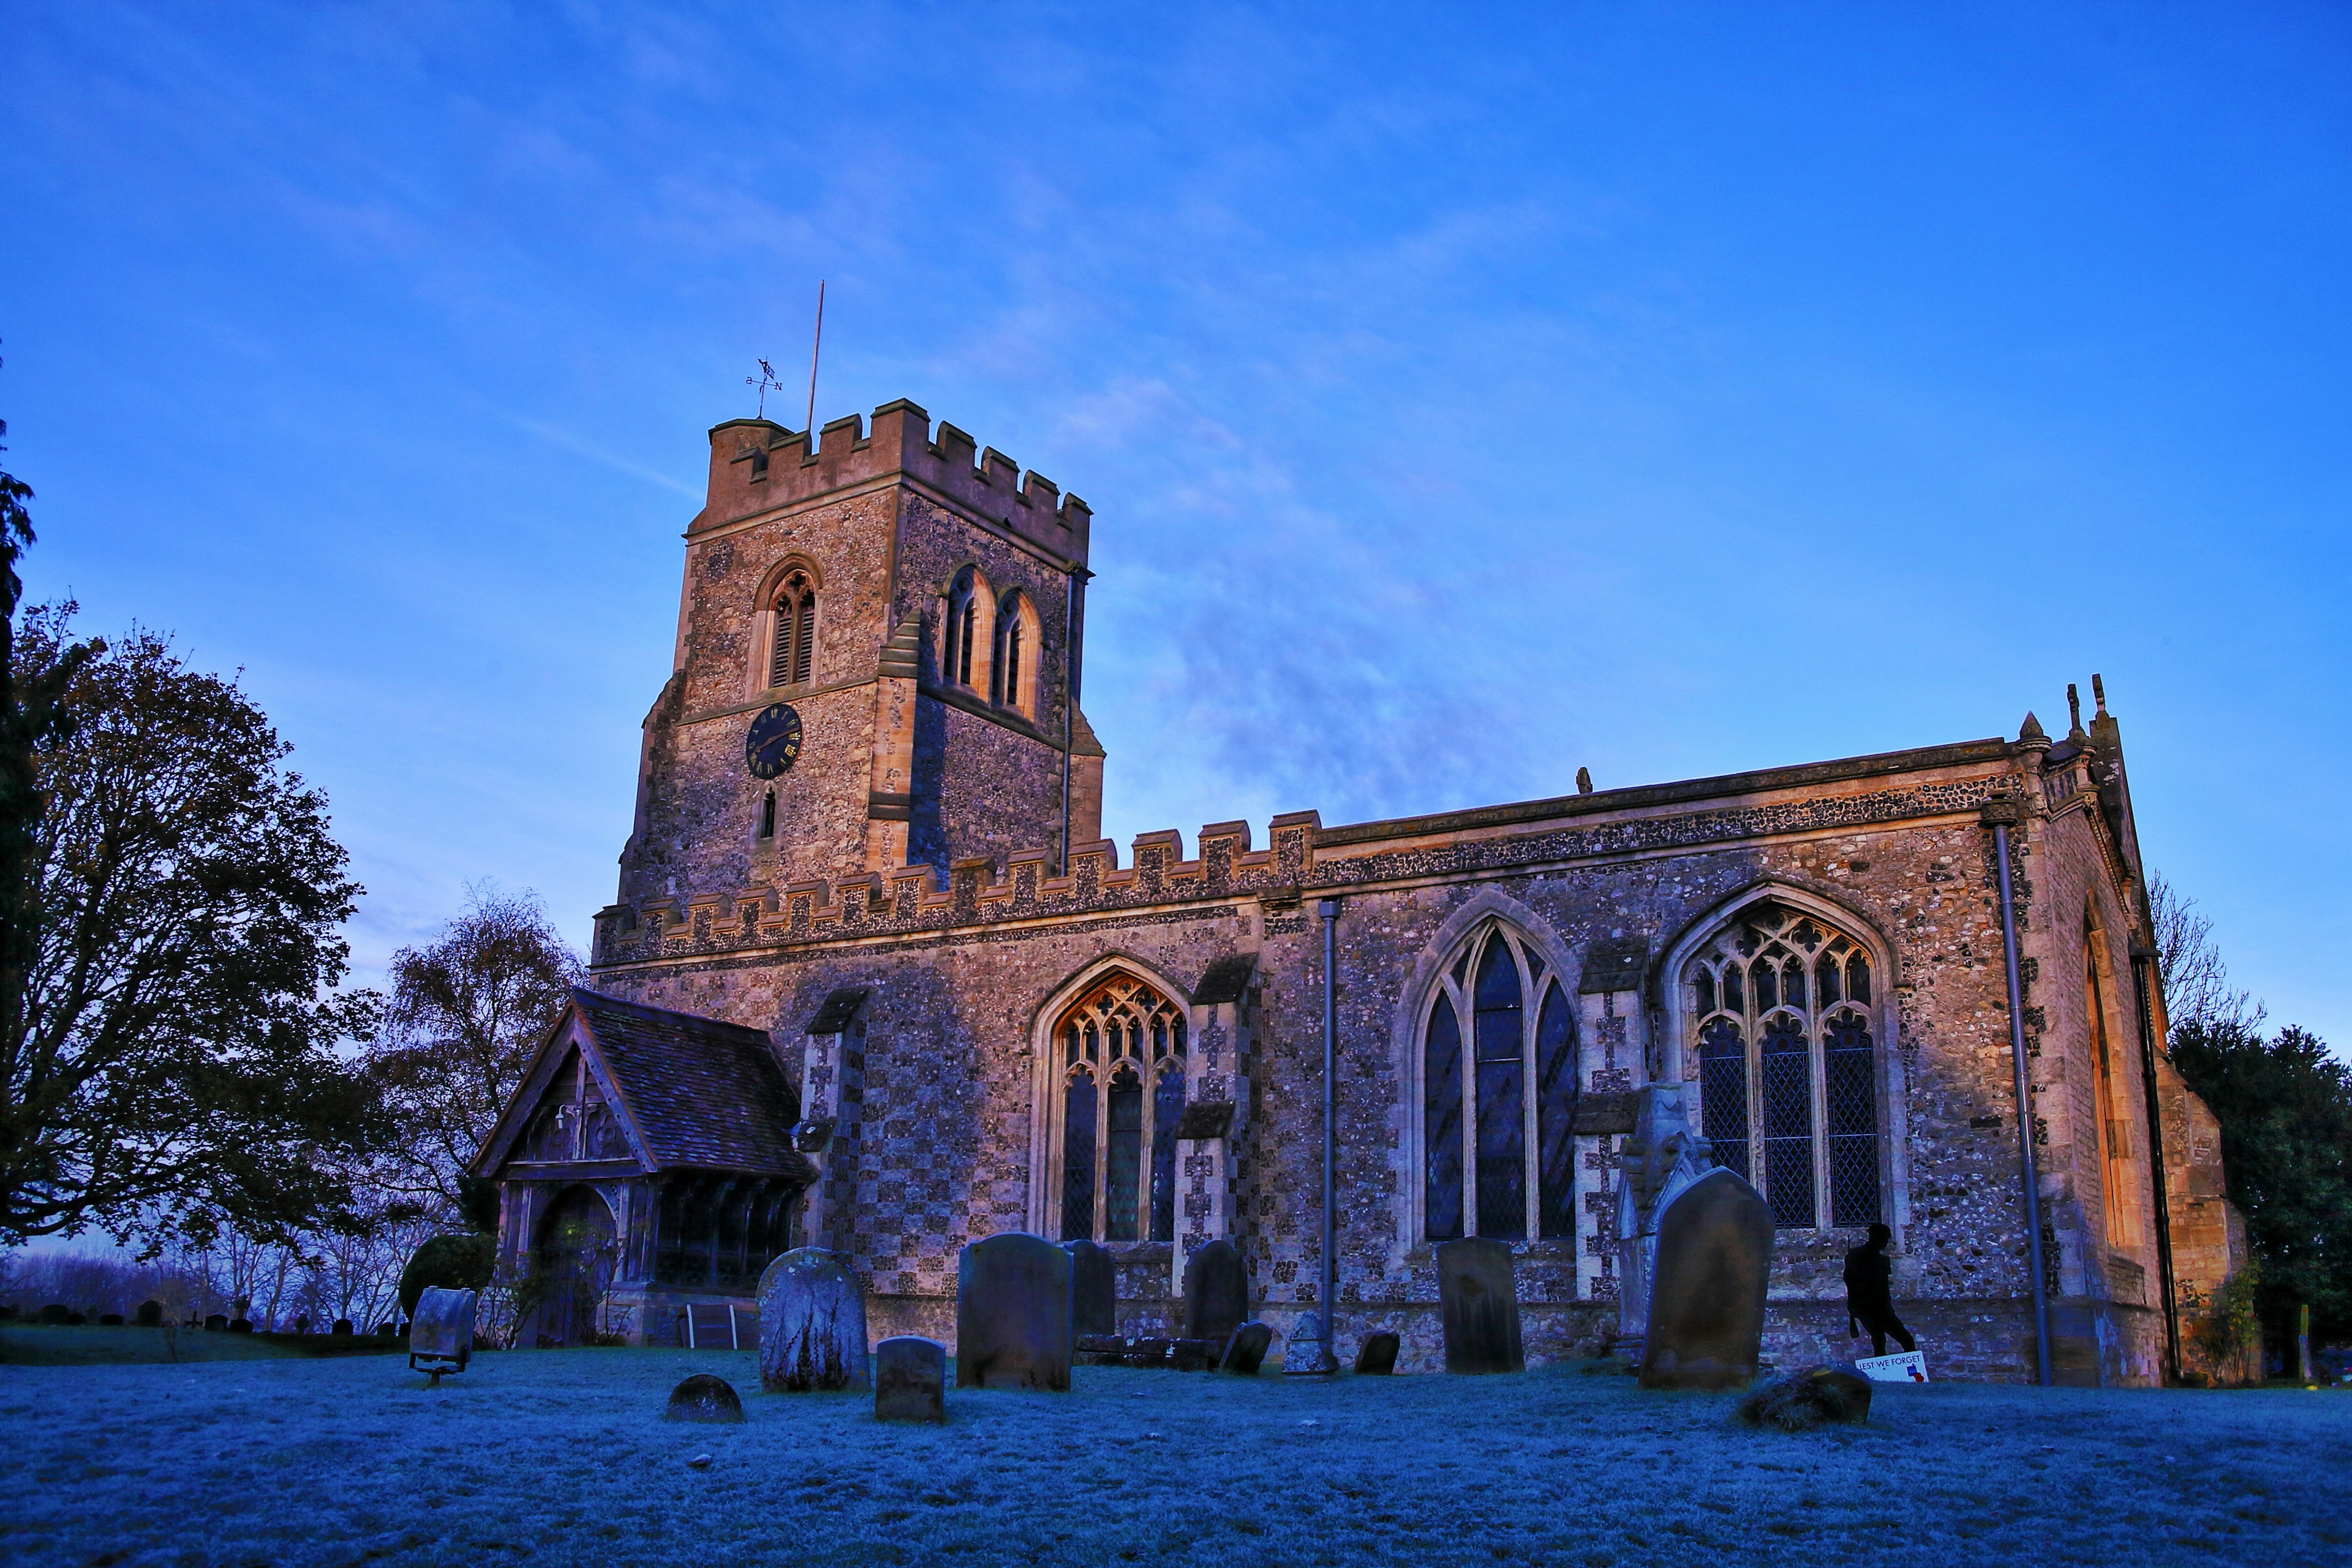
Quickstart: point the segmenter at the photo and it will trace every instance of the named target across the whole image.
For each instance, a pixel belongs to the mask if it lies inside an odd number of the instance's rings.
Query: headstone
[[[1400,1337],[1395,1331],[1379,1331],[1366,1336],[1360,1345],[1354,1367],[1356,1373],[1363,1375],[1386,1375],[1393,1373],[1400,1346]]]
[[[862,1289],[839,1252],[805,1247],[782,1254],[767,1267],[758,1287],[763,1331],[759,1355],[762,1387],[771,1392],[861,1389],[870,1386],[866,1322]]]
[[[881,1341],[875,1352],[875,1415],[877,1419],[943,1423],[946,1349],[935,1341],[916,1336],[897,1336]]]
[[[150,1300],[140,1304],[135,1312],[134,1322],[137,1327],[160,1327],[163,1321],[163,1307],[160,1301]]]
[[[1075,1335],[1108,1335],[1117,1333],[1117,1273],[1114,1258],[1108,1249],[1089,1240],[1073,1240],[1062,1244],[1072,1258],[1073,1328]]]
[[[341,1337],[351,1337],[354,1332],[353,1323],[349,1319],[336,1319],[333,1323],[331,1331],[332,1335]]]
[[[473,1343],[477,1293],[471,1290],[428,1287],[420,1295],[411,1324],[409,1342],[409,1361],[413,1369],[420,1358],[454,1364],[455,1370],[462,1370],[469,1361]]]
[[[957,1386],[1068,1392],[1072,1357],[1071,1256],[1056,1245],[1024,1233],[1002,1233],[965,1246],[959,1257]]]
[[[100,1315],[100,1326],[123,1326],[124,1321],[121,1313],[108,1312]]]
[[[1523,1373],[1525,1363],[1511,1250],[1507,1243],[1484,1237],[1451,1240],[1437,1245],[1436,1251],[1447,1372],[1454,1373]]]
[[[1738,1416],[1748,1425],[1798,1432],[1831,1423],[1862,1425],[1867,1421],[1872,1392],[1869,1379],[1837,1368],[1819,1367],[1791,1377],[1780,1379],[1748,1394],[1738,1405]]]
[[[207,1315],[204,1320],[203,1328],[210,1331],[226,1331],[229,1321],[225,1314],[215,1312]]]
[[[1772,1214],[1760,1194],[1736,1173],[1718,1168],[1702,1176],[1666,1205],[1659,1220],[1647,1330],[1639,1382],[1644,1388],[1727,1388],[1748,1382],[1758,1372],[1773,1239]]]
[[[1247,1281],[1240,1255],[1231,1243],[1221,1238],[1211,1241],[1192,1253],[1186,1261],[1183,1274],[1184,1336],[1223,1344],[1248,1316]]]
[[[255,1327],[250,1321],[241,1316],[231,1321],[228,1324],[228,1331],[234,1334],[251,1334]]]
[[[294,1322],[294,1331],[299,1334],[307,1334],[310,1331],[311,1320],[307,1314],[296,1316]]]
[[[698,1373],[687,1377],[673,1389],[663,1414],[663,1419],[709,1424],[740,1424],[745,1419],[740,1395],[727,1381],[708,1373]]]
[[[1337,1363],[1326,1342],[1324,1326],[1319,1314],[1311,1311],[1302,1313],[1294,1320],[1285,1342],[1282,1372],[1286,1375],[1304,1375],[1326,1373],[1337,1371]]]
[[[44,1306],[39,1312],[39,1321],[46,1325],[58,1326],[66,1324],[72,1310],[61,1303],[51,1303]]]
[[[1273,1331],[1270,1325],[1258,1320],[1241,1324],[1230,1336],[1225,1346],[1220,1370],[1245,1376],[1255,1376],[1271,1345]]]

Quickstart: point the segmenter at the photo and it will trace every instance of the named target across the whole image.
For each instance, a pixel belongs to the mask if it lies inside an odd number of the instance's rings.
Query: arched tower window
[[[1063,1239],[1173,1241],[1175,1226],[1176,1131],[1185,1100],[1185,1011],[1154,987],[1125,972],[1115,972],[1092,987],[1057,1020],[1054,1032],[1062,1085],[1062,1166],[1060,1233]]]
[[[1433,1241],[1473,1234],[1508,1240],[1573,1236],[1573,1124],[1577,1087],[1573,1014],[1568,993],[1534,947],[1511,927],[1491,921],[1476,931],[1441,973],[1424,1016],[1422,1041],[1424,1230]]]
[[[941,672],[947,682],[977,691],[989,688],[993,649],[990,647],[996,619],[988,586],[974,567],[966,566],[957,575],[950,590],[941,655]]]
[[[769,684],[773,687],[805,684],[812,679],[816,613],[816,591],[809,574],[796,569],[787,574],[778,589],[773,606],[773,627],[770,650]]]
[[[997,607],[993,658],[991,668],[991,701],[1034,718],[1037,664],[1041,640],[1038,618],[1026,595],[1016,590],[1006,594]]]
[[[1701,1126],[1717,1162],[1758,1185],[1782,1227],[1862,1226],[1882,1220],[1881,1137],[1871,960],[1859,942],[1814,917],[1765,902],[1745,907],[1691,959],[1682,977],[1692,1049],[1699,1068]]]

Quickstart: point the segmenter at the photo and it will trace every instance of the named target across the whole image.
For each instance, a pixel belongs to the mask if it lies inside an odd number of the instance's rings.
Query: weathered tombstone
[[[1639,1379],[1642,1387],[1719,1389],[1747,1383],[1757,1374],[1773,1241],[1770,1208],[1752,1186],[1727,1168],[1707,1172],[1670,1202],[1660,1215],[1647,1331]]]
[[[333,1336],[349,1338],[355,1332],[352,1322],[347,1319],[336,1319],[331,1326],[331,1332]]]
[[[121,1313],[108,1312],[100,1315],[99,1321],[100,1326],[122,1326],[124,1321]]]
[[[1072,1261],[1073,1331],[1079,1336],[1116,1334],[1117,1331],[1117,1274],[1115,1261],[1108,1249],[1087,1239],[1062,1243]]]
[[[426,1287],[419,1298],[411,1325],[408,1360],[411,1370],[425,1370],[436,1387],[441,1375],[465,1370],[473,1348],[476,1295],[473,1290]],[[420,1368],[420,1359],[427,1363]]]
[[[708,1424],[740,1424],[745,1418],[740,1396],[728,1382],[712,1374],[698,1373],[686,1378],[673,1389],[662,1415],[664,1419]]]
[[[1232,1244],[1221,1238],[1208,1242],[1187,1258],[1183,1276],[1184,1323],[1183,1337],[1204,1340],[1222,1346],[1248,1315],[1247,1286],[1241,1256]]]
[[[1325,1329],[1319,1314],[1310,1311],[1299,1314],[1293,1321],[1285,1342],[1282,1369],[1285,1375],[1307,1375],[1326,1373],[1337,1371],[1337,1364],[1325,1340]]]
[[[1368,1335],[1360,1344],[1354,1369],[1359,1375],[1392,1375],[1400,1347],[1400,1337],[1395,1331],[1380,1331]]]
[[[44,1306],[39,1312],[39,1321],[45,1325],[58,1326],[66,1324],[72,1310],[61,1303],[51,1303]]]
[[[1523,1373],[1525,1364],[1511,1248],[1505,1242],[1483,1237],[1445,1241],[1436,1247],[1447,1372],[1454,1373]]]
[[[208,1315],[205,1318],[203,1327],[206,1331],[225,1331],[228,1325],[228,1321],[225,1314],[215,1312]]]
[[[1263,1321],[1254,1320],[1240,1325],[1229,1337],[1225,1344],[1219,1370],[1244,1376],[1255,1376],[1258,1373],[1270,1348],[1273,1333],[1271,1326]]]
[[[160,1300],[149,1300],[140,1304],[135,1312],[134,1321],[135,1326],[145,1327],[161,1327],[163,1321],[163,1308]]]
[[[965,1246],[959,1256],[957,1386],[1068,1392],[1072,1360],[1071,1256],[1056,1245],[1023,1233],[1002,1233]]]
[[[758,1297],[763,1330],[759,1351],[761,1385],[770,1392],[860,1389],[869,1386],[868,1343],[863,1292],[841,1254],[824,1248],[803,1247],[782,1254],[768,1266],[760,1281]]]
[[[916,1336],[897,1336],[882,1341],[876,1350],[876,1418],[938,1423],[944,1421],[945,1348],[935,1341]]]

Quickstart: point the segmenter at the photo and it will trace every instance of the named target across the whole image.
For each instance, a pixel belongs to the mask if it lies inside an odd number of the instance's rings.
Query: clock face
[[[792,706],[775,703],[758,714],[748,731],[745,748],[746,764],[752,776],[772,780],[790,768],[800,752],[803,736],[802,722]]]

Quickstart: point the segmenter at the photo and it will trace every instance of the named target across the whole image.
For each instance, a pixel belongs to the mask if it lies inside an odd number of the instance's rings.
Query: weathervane
[[[781,390],[784,384],[776,375],[767,360],[761,358],[757,361],[761,373],[758,378],[746,377],[746,384],[754,385],[759,391],[758,417],[764,419],[764,392],[772,387]]]

